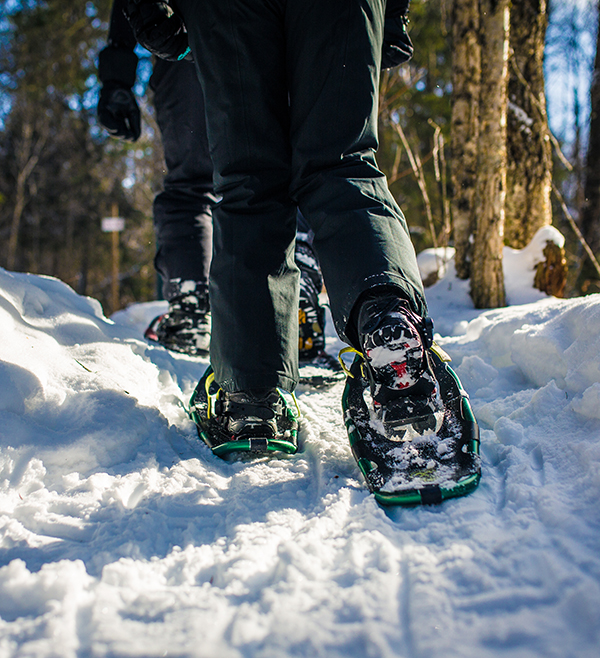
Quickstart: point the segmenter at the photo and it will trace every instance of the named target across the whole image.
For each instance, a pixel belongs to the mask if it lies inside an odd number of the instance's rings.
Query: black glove
[[[178,61],[185,58],[191,59],[191,51],[188,44],[187,31],[180,16],[176,14],[166,1],[158,0],[126,0],[124,10],[138,43],[155,55],[163,59],[171,61]]]
[[[133,141],[139,138],[141,130],[140,110],[131,89],[135,83],[138,59],[131,48],[110,42],[99,54],[98,76],[102,84],[99,101],[97,109],[99,121],[112,135]]]
[[[117,83],[109,82],[101,88],[97,111],[99,120],[102,125],[111,135],[135,142],[141,135],[141,119],[139,107],[132,90]]]
[[[406,27],[408,23],[408,2],[402,3],[400,1],[399,5],[405,5],[399,11],[385,17],[381,68],[388,69],[397,66],[411,59],[414,49],[412,42],[407,32]]]

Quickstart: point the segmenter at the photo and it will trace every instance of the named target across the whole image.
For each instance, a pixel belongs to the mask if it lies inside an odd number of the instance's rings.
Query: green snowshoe
[[[216,456],[225,457],[232,453],[248,453],[261,454],[277,451],[292,454],[297,451],[297,439],[299,412],[295,397],[283,389],[268,389],[257,394],[239,393],[228,393],[222,390],[214,380],[214,373],[209,365],[191,397],[189,415],[196,425],[200,437],[211,449]]]
[[[481,472],[479,453],[479,430],[467,396],[457,376],[448,364],[449,357],[434,343],[428,350],[429,363],[438,385],[438,406],[434,413],[416,413],[409,424],[395,422],[393,412],[387,416],[374,412],[366,363],[362,354],[357,353],[349,370],[342,401],[345,422],[353,454],[370,490],[380,504],[406,506],[422,504],[437,504],[446,499],[471,493],[479,483]],[[412,404],[408,396],[402,404]]]

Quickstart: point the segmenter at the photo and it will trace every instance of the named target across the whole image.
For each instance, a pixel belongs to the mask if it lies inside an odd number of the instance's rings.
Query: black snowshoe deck
[[[299,413],[292,399],[288,399],[289,394],[285,395],[283,391],[278,391],[283,401],[283,414],[277,419],[278,435],[274,437],[257,436],[235,439],[211,415],[211,397],[217,394],[218,386],[214,381],[206,386],[213,371],[210,365],[200,380],[190,400],[189,416],[196,425],[199,437],[209,446],[215,455],[222,457],[237,453],[246,453],[263,454],[276,451],[293,454],[297,451],[297,432]]]
[[[365,395],[369,395],[368,384],[362,370],[363,358],[357,355],[350,369],[351,376],[347,377],[342,403],[345,422],[353,454],[370,490],[380,504],[409,506],[421,504],[437,504],[446,499],[471,493],[478,485],[481,475],[478,426],[471,409],[468,396],[455,373],[437,352],[435,346],[430,351],[444,409],[437,431],[412,426],[401,436],[385,428],[369,408]]]
[[[344,380],[345,374],[338,360],[327,352],[321,351],[312,359],[299,361],[299,385],[317,388],[322,388],[327,387]]]

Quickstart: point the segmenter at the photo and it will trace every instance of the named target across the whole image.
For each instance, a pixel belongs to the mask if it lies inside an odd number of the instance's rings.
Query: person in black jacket
[[[438,388],[426,355],[432,328],[407,223],[376,163],[378,86],[381,67],[399,63],[411,47],[405,31],[407,0],[170,0],[127,0],[127,10],[138,39],[158,55],[175,60],[192,53],[205,95],[209,143],[215,171],[215,192],[223,197],[214,211],[213,258],[209,283],[214,332],[210,352],[218,403],[211,415],[231,441],[266,446],[278,433],[279,390],[293,391],[298,380],[296,307],[299,275],[293,261],[295,219],[298,207],[315,234],[314,245],[323,271],[337,333],[364,357],[376,414],[381,418],[393,411],[397,422],[417,411],[421,418],[439,412]]]
[[[154,319],[145,336],[173,350],[195,355],[208,353],[210,341],[210,322],[208,284],[212,245],[212,207],[217,200],[213,192],[212,167],[207,140],[203,94],[192,62],[184,58],[174,62],[156,57],[150,82],[167,168],[163,190],[155,197],[153,211],[157,248],[155,266],[162,279],[162,294],[169,303],[168,313]],[[114,0],[111,16],[107,46],[99,54],[99,77],[102,84],[98,106],[98,116],[101,124],[115,137],[136,141],[141,133],[140,111],[132,89],[135,83],[138,59],[134,52],[136,38],[124,14],[125,0]],[[317,260],[311,245],[312,233],[300,214],[299,218],[295,261],[302,272],[301,281],[299,339],[300,360],[307,362],[318,356],[325,348],[325,308],[318,302],[323,283]]]
[[[212,207],[216,200],[213,190],[211,161],[208,148],[204,115],[204,101],[193,63],[188,61],[174,62],[156,59],[149,85],[153,89],[157,123],[160,129],[167,170],[163,190],[154,199],[153,214],[157,246],[154,265],[162,280],[162,294],[169,303],[168,313],[155,319],[146,332],[146,336],[173,350],[195,355],[208,353],[210,341],[210,322],[208,282],[212,245]],[[134,52],[136,39],[123,12],[124,0],[114,0],[107,45],[100,53],[98,74],[102,85],[98,106],[98,116],[101,124],[114,136],[133,141],[139,138],[141,131],[140,111],[132,89],[135,83],[138,59]]]

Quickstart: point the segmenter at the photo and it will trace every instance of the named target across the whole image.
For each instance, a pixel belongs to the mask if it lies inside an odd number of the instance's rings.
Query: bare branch
[[[428,225],[431,235],[434,248],[438,246],[431,208],[431,204],[427,190],[425,178],[421,162],[417,153],[413,151],[399,122],[392,122],[392,125],[399,136],[407,153],[412,169],[416,179],[424,201]]]

